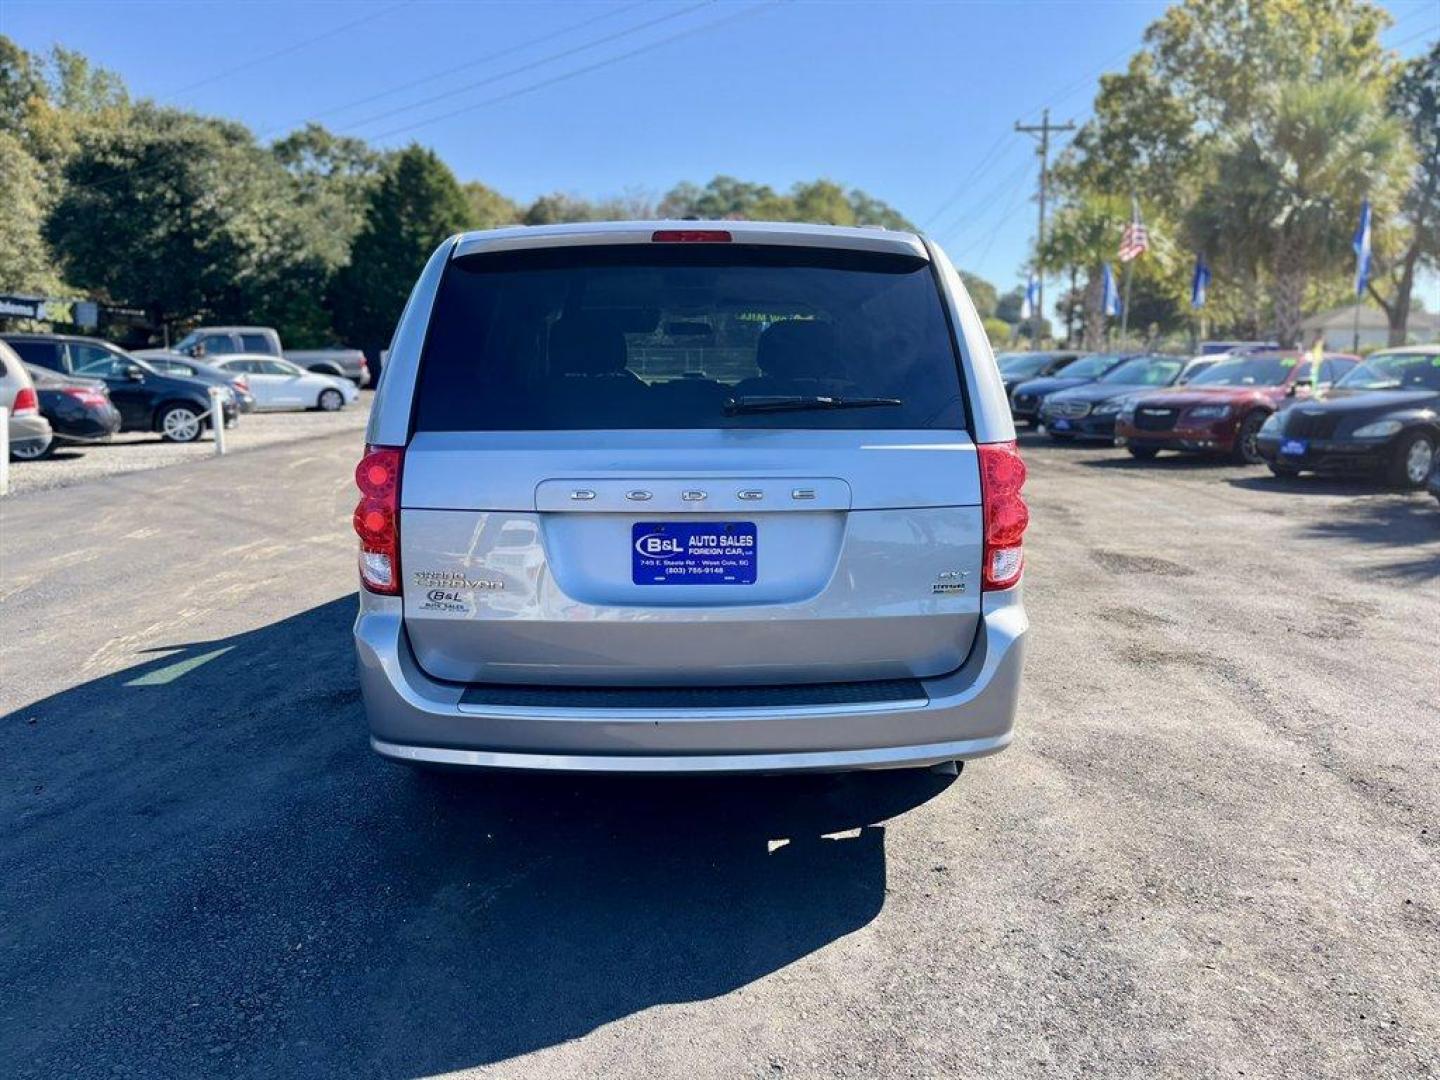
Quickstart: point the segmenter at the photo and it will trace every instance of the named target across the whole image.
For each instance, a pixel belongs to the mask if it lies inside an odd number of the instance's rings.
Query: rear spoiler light
[[[661,243],[732,243],[732,234],[726,230],[682,229],[658,230],[652,233],[652,242]]]

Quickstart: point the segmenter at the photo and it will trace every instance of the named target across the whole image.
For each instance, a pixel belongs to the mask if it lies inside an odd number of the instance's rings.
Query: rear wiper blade
[[[865,408],[903,405],[902,399],[883,397],[853,397],[847,398],[816,395],[782,395],[778,396],[744,395],[726,400],[724,408],[726,415],[796,411]]]

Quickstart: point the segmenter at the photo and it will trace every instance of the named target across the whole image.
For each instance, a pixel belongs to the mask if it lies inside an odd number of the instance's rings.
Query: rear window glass
[[[1183,360],[1171,357],[1138,357],[1127,361],[1107,373],[1100,381],[1106,383],[1149,386],[1158,386],[1169,385],[1180,373],[1185,364]]]
[[[417,388],[416,423],[420,431],[721,428],[963,429],[965,420],[957,359],[929,263],[909,256],[773,246],[644,245],[557,248],[471,256],[451,263],[442,279],[424,349]],[[813,407],[747,411],[779,400]],[[836,401],[865,407],[834,408]]]
[[[1192,379],[1193,385],[1255,386],[1260,385],[1280,385],[1298,368],[1299,360],[1292,356],[1268,356],[1264,357],[1245,357],[1219,362]]]

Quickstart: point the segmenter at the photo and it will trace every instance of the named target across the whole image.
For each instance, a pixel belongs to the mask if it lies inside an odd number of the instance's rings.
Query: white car
[[[318,409],[324,411],[336,411],[358,400],[359,391],[350,380],[308,371],[285,359],[255,354],[241,354],[215,359],[213,366],[231,374],[245,375],[259,410],[302,409]]]

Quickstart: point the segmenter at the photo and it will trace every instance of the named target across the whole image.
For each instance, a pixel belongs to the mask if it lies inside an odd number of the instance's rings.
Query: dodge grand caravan
[[[912,234],[880,230],[734,222],[652,222],[517,228],[452,236],[430,258],[398,323],[356,476],[361,602],[355,629],[360,678],[375,751],[415,765],[629,772],[767,772],[937,765],[998,752],[1012,740],[1027,623],[1021,596],[1024,473],[1003,388],[983,330],[953,266],[931,242]]]

